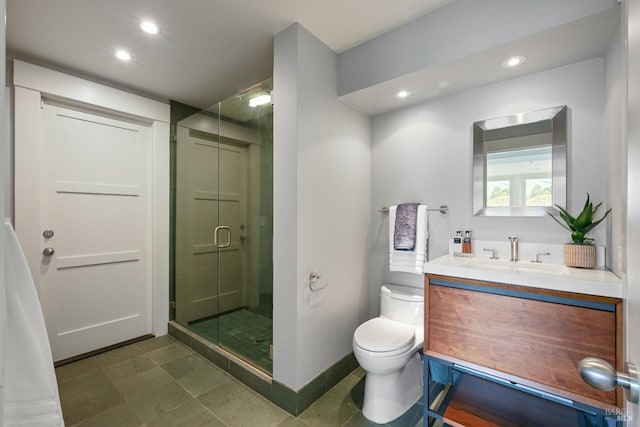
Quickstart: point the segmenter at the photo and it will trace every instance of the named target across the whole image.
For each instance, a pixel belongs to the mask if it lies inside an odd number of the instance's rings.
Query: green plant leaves
[[[584,238],[584,233],[583,233],[579,231],[573,231],[571,234],[572,241],[576,244],[582,245],[584,242],[585,236]]]
[[[564,221],[565,225],[557,218],[552,213],[548,213],[552,218],[567,230],[572,231],[571,236],[573,242],[577,244],[592,244],[593,239],[585,237],[588,232],[594,228],[608,216],[612,209],[608,209],[599,220],[594,221],[594,215],[602,204],[602,202],[599,203],[594,207],[591,201],[588,192],[587,194],[587,198],[583,209],[577,217],[574,217],[563,208],[557,205],[554,205],[558,208],[560,218]]]
[[[590,200],[589,194],[587,192],[587,198],[584,207],[582,211],[576,219],[573,226],[573,230],[583,230],[592,224],[594,211],[595,211],[592,204]]]

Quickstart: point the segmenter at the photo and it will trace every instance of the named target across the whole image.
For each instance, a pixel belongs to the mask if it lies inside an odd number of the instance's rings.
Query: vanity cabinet
[[[591,387],[582,380],[577,368],[581,358],[592,356],[604,359],[621,371],[622,365],[622,299],[428,274],[425,278],[425,412],[452,425],[481,426],[480,420],[504,417],[503,422],[487,422],[486,425],[514,425],[512,418],[528,419],[538,415],[540,424],[527,421],[527,425],[604,425],[607,416],[623,405],[622,392],[618,390],[604,392]]]

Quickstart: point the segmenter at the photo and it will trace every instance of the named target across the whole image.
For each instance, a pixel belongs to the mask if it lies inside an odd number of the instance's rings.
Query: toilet
[[[362,414],[369,420],[381,424],[389,422],[399,417],[415,404],[422,397],[422,364],[418,351],[422,348],[424,339],[424,289],[397,285],[386,284],[381,287],[380,296],[380,316],[369,320],[359,326],[354,333],[353,344],[354,355],[362,368],[366,371],[364,399]]]

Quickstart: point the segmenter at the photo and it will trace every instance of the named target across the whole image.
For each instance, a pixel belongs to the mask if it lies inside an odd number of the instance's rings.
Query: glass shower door
[[[267,372],[271,373],[272,311],[272,111],[271,104],[257,108],[248,104],[255,91],[264,92],[265,84],[261,84],[205,110],[193,113],[176,124],[175,177],[174,295],[175,299],[175,320],[214,343]]]
[[[231,247],[220,252],[221,295],[237,292],[242,292],[242,306],[236,309],[228,309],[220,319],[219,345],[239,355],[265,371],[272,372],[271,352],[272,334],[272,259],[271,255],[272,239],[272,104],[268,101],[260,105],[252,104],[256,98],[270,93],[272,81],[268,80],[220,103],[217,115],[226,118],[220,122],[220,181],[221,200],[219,204],[221,224],[229,225]]]

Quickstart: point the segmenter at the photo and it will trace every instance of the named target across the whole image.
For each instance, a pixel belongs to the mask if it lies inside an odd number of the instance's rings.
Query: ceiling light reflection
[[[151,34],[157,34],[158,32],[158,28],[156,24],[150,21],[146,20],[141,22],[140,27],[144,32]]]
[[[510,68],[515,67],[520,65],[526,61],[526,57],[522,56],[514,56],[505,60],[502,64],[502,66],[506,68]]]
[[[263,94],[252,98],[249,101],[249,105],[251,108],[266,104],[271,102],[271,95],[269,94]]]
[[[120,49],[115,52],[115,56],[119,59],[123,61],[129,61],[131,58],[131,56],[127,51]]]

